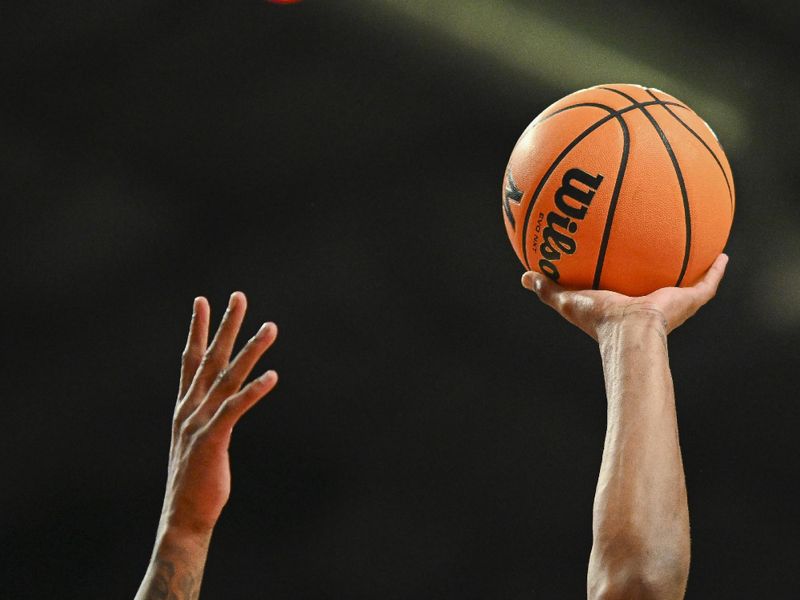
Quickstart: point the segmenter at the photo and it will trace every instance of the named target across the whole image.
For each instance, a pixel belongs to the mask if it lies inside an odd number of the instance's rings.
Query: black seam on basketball
[[[528,258],[528,250],[527,235],[530,217],[537,201],[540,193],[549,177],[559,164],[574,147],[583,139],[599,127],[613,118],[620,116],[627,112],[647,106],[658,105],[664,104],[662,101],[657,100],[641,103],[636,103],[617,110],[606,107],[611,113],[592,124],[574,139],[556,158],[542,177],[530,199],[523,223],[522,241],[523,257],[523,261],[526,267],[530,270],[530,264]],[[566,107],[563,111],[570,107]]]
[[[563,107],[543,117],[533,125],[535,126],[565,111],[577,108],[588,107],[606,108],[608,110],[610,107],[597,103],[580,103]],[[691,111],[692,110],[688,107],[676,102],[666,101],[657,99],[653,102],[647,102],[646,105],[653,105],[657,104],[674,106],[677,108],[683,108]],[[624,109],[628,109],[630,107],[624,107]]]
[[[538,124],[566,111],[571,110],[576,108],[589,107],[600,108],[605,110],[608,112],[613,112],[615,109],[606,105],[598,103],[588,102],[580,103],[563,107],[547,115],[542,117],[541,120],[536,123],[538,126]]]
[[[682,104],[678,104],[664,100],[662,102],[668,103],[672,106],[678,106],[685,109],[696,115],[698,114],[688,106]],[[654,95],[652,91],[657,91],[663,93],[668,96],[670,96],[663,91],[653,88],[644,88],[647,93],[656,99],[661,100],[661,99]]]
[[[616,207],[628,161],[630,142],[630,137],[627,125],[623,116],[618,115],[617,120],[622,128],[623,136],[623,149],[622,156],[611,200],[609,206],[596,266],[593,282],[592,289],[599,289],[601,276],[606,252],[610,237],[611,230]]]
[[[606,110],[610,113],[587,128],[569,143],[550,166],[540,180],[529,202],[523,222],[522,242],[524,263],[529,271],[530,269],[530,263],[528,259],[528,250],[527,235],[530,218],[539,195],[549,177],[558,165],[580,141],[609,120],[615,112],[613,108],[602,105],[598,105]]]
[[[640,104],[637,100],[628,94],[622,91],[615,88],[607,87],[604,86],[599,89],[601,89],[615,93],[624,97],[630,101],[634,104]]]
[[[733,194],[727,174],[719,159],[715,153],[703,139],[687,124],[667,106],[664,106],[665,110],[671,115],[697,139],[706,149],[710,153],[720,169],[724,177],[729,194],[731,205],[731,210],[733,210]],[[647,93],[652,97],[657,100],[659,99],[651,90],[650,88],[646,88]]]
[[[661,139],[672,162],[679,183],[684,207],[686,231],[684,257],[682,263],[681,270],[677,281],[674,287],[679,287],[685,274],[687,268],[691,246],[691,220],[688,196],[680,167],[675,154],[668,139],[656,120],[647,110],[643,105],[639,107],[651,123]],[[602,88],[616,93],[636,102],[632,97],[622,91],[611,88]]]
[[[648,112],[646,108],[641,109],[646,115],[660,136],[666,148],[674,167],[681,191],[684,208],[685,218],[685,227],[686,231],[684,256],[679,276],[674,287],[679,287],[681,284],[686,272],[691,249],[691,218],[689,201],[684,179],[676,156],[667,137],[653,116]]]

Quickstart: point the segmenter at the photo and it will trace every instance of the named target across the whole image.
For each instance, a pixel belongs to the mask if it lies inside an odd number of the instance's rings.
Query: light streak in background
[[[649,64],[540,14],[532,7],[522,7],[502,0],[361,0],[362,4],[378,6],[441,34],[453,42],[480,52],[517,71],[566,94],[572,91],[602,83],[637,83],[660,89],[684,101],[709,122],[727,149],[739,149],[746,143],[747,128],[744,116],[738,108],[729,101],[702,89],[669,72],[658,69]],[[519,82],[522,90],[526,83]]]

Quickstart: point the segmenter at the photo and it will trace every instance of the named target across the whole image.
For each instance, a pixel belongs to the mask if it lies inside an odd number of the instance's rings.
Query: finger
[[[596,301],[591,295],[593,291],[573,291],[564,288],[544,275],[540,273],[530,271],[523,274],[522,285],[536,293],[542,302],[554,309],[565,319],[595,339],[597,339],[596,329],[597,320],[592,316],[596,309]]]
[[[695,296],[695,301],[697,309],[709,301],[715,296],[724,273],[729,259],[727,255],[723,253],[718,256],[704,275],[692,288]]]
[[[228,434],[243,415],[275,387],[279,378],[274,370],[270,370],[265,373],[245,386],[241,391],[229,397],[221,404],[208,425],[209,431],[215,431],[221,434]]]
[[[528,271],[522,275],[522,284],[525,288],[535,292],[541,301],[554,309],[560,313],[562,313],[571,293],[542,274],[534,271]]]
[[[228,306],[212,342],[206,351],[196,374],[192,387],[198,397],[204,396],[206,392],[222,369],[226,367],[245,314],[247,303],[245,295],[241,292],[234,292],[230,298]]]
[[[225,399],[239,391],[244,382],[257,362],[268,348],[274,343],[278,332],[277,327],[272,321],[263,324],[259,330],[246,344],[226,369],[221,371],[199,408],[209,416],[213,415]]]
[[[207,299],[203,297],[198,297],[194,299],[192,316],[186,344],[182,357],[178,399],[182,398],[189,387],[199,366],[206,349],[210,316],[210,309]]]

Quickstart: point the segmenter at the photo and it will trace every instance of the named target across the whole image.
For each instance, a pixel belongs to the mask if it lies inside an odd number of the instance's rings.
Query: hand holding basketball
[[[682,288],[668,287],[659,289],[645,296],[632,297],[614,292],[601,290],[586,290],[574,291],[565,289],[540,273],[529,271],[522,276],[522,285],[535,292],[544,303],[552,307],[567,320],[597,340],[605,326],[617,324],[629,316],[645,314],[656,316],[667,334],[685,322],[715,295],[728,261],[728,255],[720,254],[706,273],[694,286]]]

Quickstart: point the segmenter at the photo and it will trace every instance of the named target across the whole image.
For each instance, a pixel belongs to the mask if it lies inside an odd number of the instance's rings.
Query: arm
[[[588,586],[590,597],[682,598],[688,576],[690,553],[688,505],[678,435],[673,388],[668,363],[664,322],[660,315],[648,312],[634,312],[618,322],[605,328],[599,337],[608,401],[607,431],[594,505],[593,533],[594,541],[589,563]]]
[[[567,291],[537,273],[525,273],[522,284],[537,292],[541,299],[596,340],[602,357],[608,404],[606,437],[593,511],[593,542],[587,578],[589,599],[680,599],[684,596],[690,561],[689,517],[683,468],[679,444],[673,387],[668,363],[667,334],[684,322],[715,295],[728,258],[721,254],[700,282],[691,288],[664,288],[642,298],[632,298],[606,291]]]
[[[135,600],[186,600],[198,598],[212,531],[230,493],[230,472],[228,450],[233,427],[242,415],[272,389],[278,380],[275,371],[269,371],[242,387],[257,361],[276,338],[277,330],[273,323],[265,323],[231,362],[230,356],[246,310],[246,297],[238,291],[231,296],[230,303],[212,343],[207,347],[210,309],[205,298],[196,298],[187,344],[183,354],[178,400],[174,413],[166,492],[152,558]]]

